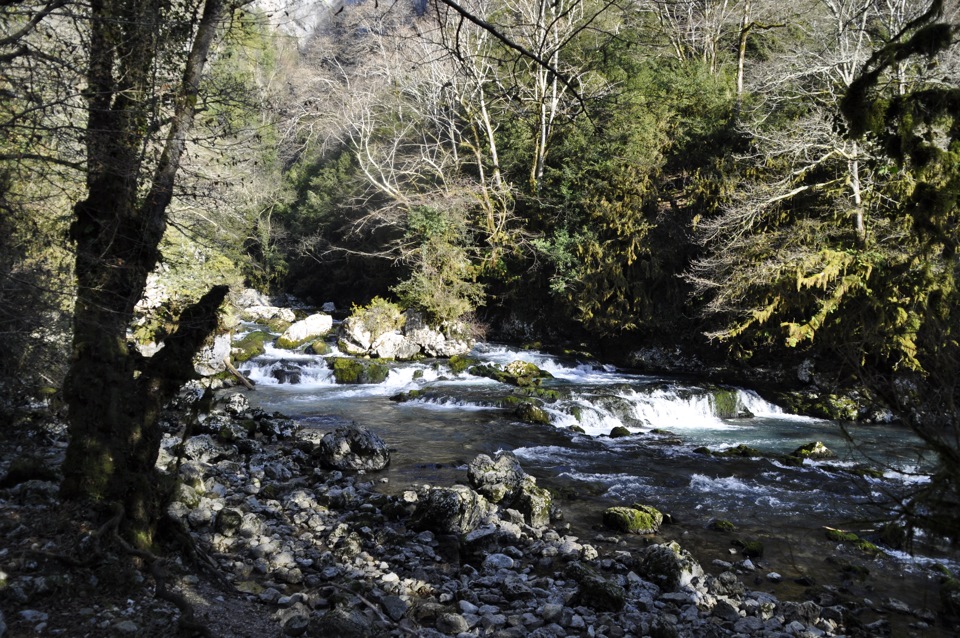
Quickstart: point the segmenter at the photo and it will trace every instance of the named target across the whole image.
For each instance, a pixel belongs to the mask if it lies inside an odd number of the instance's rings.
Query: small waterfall
[[[737,427],[725,422],[716,416],[718,410],[714,394],[705,390],[688,389],[681,391],[675,388],[665,388],[659,387],[647,391],[628,389],[621,396],[631,404],[632,416],[646,427],[654,429],[678,430],[686,428],[710,429],[723,430]]]
[[[243,363],[240,367],[241,373],[257,385],[293,385],[310,386],[331,385],[335,383],[332,370],[327,366],[323,358],[292,353],[294,356],[285,356],[276,358],[264,355]]]

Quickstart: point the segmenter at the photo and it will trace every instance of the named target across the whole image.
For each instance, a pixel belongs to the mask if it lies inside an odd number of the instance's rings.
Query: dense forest
[[[500,339],[583,343],[602,355],[652,345],[680,349],[742,368],[812,362],[828,384],[860,387],[882,401],[940,452],[948,506],[960,481],[958,430],[960,179],[960,64],[954,3],[895,0],[635,0],[506,0],[352,3],[313,12],[309,29],[298,27],[290,11],[235,2],[4,1],[0,46],[0,347],[5,395],[60,392],[76,423],[116,410],[117,399],[89,400],[100,383],[111,392],[144,398],[115,421],[149,420],[182,375],[172,372],[215,328],[200,320],[232,290],[245,286],[345,308],[381,297],[424,312],[440,325],[462,319]],[[132,329],[145,341],[179,335],[154,365],[133,359],[124,342]],[[88,470],[67,470],[66,494],[111,494]],[[68,463],[91,459],[111,425],[68,455]],[[131,469],[152,463],[149,439],[130,459]]]

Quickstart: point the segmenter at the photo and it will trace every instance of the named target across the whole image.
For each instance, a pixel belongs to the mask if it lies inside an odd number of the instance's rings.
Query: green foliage
[[[70,342],[69,335],[74,286],[73,277],[73,256],[64,240],[67,222],[62,213],[69,205],[69,194],[76,185],[64,180],[56,189],[42,179],[33,181],[22,178],[36,168],[20,165],[25,174],[0,166],[0,358],[4,363],[5,374],[0,377],[0,386],[8,396],[33,395],[44,386],[59,386],[69,358]],[[0,140],[0,152],[7,147]]]
[[[360,322],[366,331],[375,336],[402,329],[406,321],[406,317],[401,306],[395,303],[379,297],[375,297],[365,306],[353,306],[351,314],[352,320]]]
[[[412,271],[407,279],[394,286],[392,290],[405,306],[421,309],[434,321],[443,324],[455,321],[472,311],[483,302],[483,285],[476,280],[476,269],[471,261],[466,244],[469,240],[463,221],[436,209],[420,206],[412,209],[407,216],[407,238],[419,245],[407,259]]]

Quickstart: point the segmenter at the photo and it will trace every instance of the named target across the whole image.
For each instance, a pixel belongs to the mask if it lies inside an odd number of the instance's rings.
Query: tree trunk
[[[157,483],[153,474],[161,436],[157,423],[160,408],[193,373],[192,357],[217,324],[217,310],[227,291],[219,285],[183,313],[178,330],[165,341],[163,350],[148,361],[127,346],[127,332],[134,308],[160,255],[158,247],[166,228],[167,212],[186,137],[192,125],[200,77],[222,12],[223,0],[207,0],[184,66],[163,151],[151,176],[143,168],[144,149],[157,142],[152,124],[157,52],[165,46],[176,48],[178,43],[158,40],[166,4],[160,0],[93,0],[91,7],[90,63],[88,71],[87,198],[75,205],[71,236],[76,242],[77,292],[71,362],[63,393],[69,409],[70,442],[63,468],[62,497],[119,503],[124,507],[124,529],[130,539],[141,546],[150,545],[156,516]]]

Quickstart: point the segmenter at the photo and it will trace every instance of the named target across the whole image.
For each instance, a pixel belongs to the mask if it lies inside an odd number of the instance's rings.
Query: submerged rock
[[[339,470],[356,470],[375,471],[385,468],[390,462],[389,448],[377,434],[361,426],[354,424],[348,427],[340,428],[326,434],[312,453],[324,466]]]
[[[801,458],[820,459],[829,459],[836,458],[837,455],[820,441],[816,441],[801,446],[792,452],[790,456]]]
[[[629,429],[623,426],[614,426],[609,434],[610,438],[621,438],[631,436],[631,433]]]
[[[281,384],[298,384],[301,382],[302,370],[299,365],[285,361],[281,361],[278,366],[271,370],[270,375]]]

